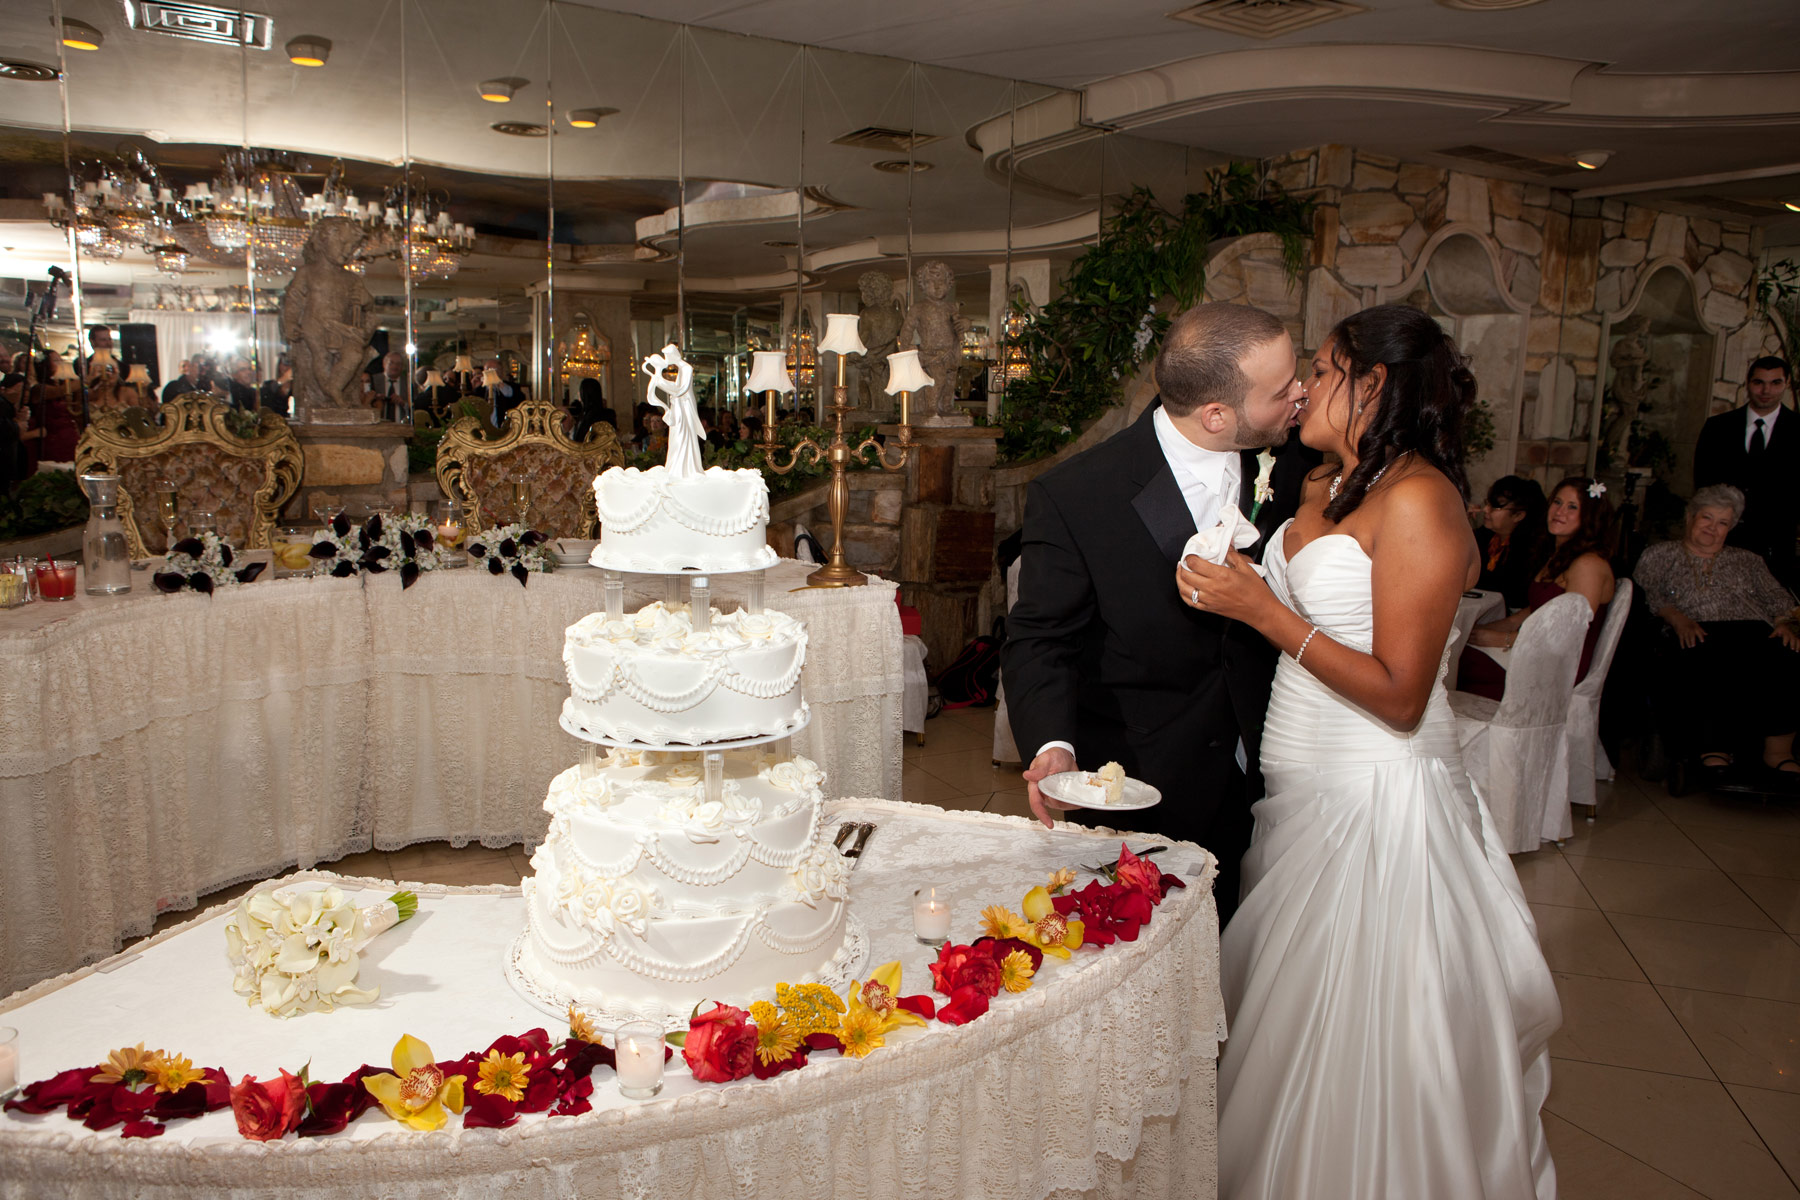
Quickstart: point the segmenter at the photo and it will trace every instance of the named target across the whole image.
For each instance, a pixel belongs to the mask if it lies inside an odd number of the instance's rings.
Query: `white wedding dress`
[[[1403,735],[1341,698],[1284,654],[1276,673],[1261,754],[1267,797],[1254,807],[1255,838],[1243,862],[1244,901],[1222,937],[1222,979],[1230,1029],[1220,1068],[1221,1200],[1552,1200],[1556,1178],[1538,1113],[1551,1085],[1547,1041],[1560,1022],[1560,1007],[1517,876],[1463,770],[1451,708],[1440,681],[1416,730]],[[1274,534],[1264,560],[1275,594],[1330,638],[1362,651],[1373,645],[1372,562],[1353,537],[1327,534],[1286,558],[1284,526]]]

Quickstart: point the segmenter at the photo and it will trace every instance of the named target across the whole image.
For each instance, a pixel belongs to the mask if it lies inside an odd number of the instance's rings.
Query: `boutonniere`
[[[1258,470],[1253,490],[1253,504],[1250,516],[1252,523],[1257,519],[1263,505],[1273,497],[1271,479],[1276,460],[1271,450],[1263,449],[1257,456],[1257,464]]]

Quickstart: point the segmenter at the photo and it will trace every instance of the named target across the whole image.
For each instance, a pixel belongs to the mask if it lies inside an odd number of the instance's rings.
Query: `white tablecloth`
[[[397,577],[266,581],[216,594],[162,596],[143,588],[125,597],[36,604],[0,614],[0,995],[113,952],[124,938],[148,932],[159,910],[190,907],[207,891],[370,848],[393,849],[429,838],[498,846],[539,840],[547,819],[540,808],[551,776],[576,758],[579,744],[556,723],[567,686],[560,657],[565,627],[604,604],[598,570],[533,575],[529,587],[467,569],[429,573],[404,592]],[[894,584],[800,592],[807,566],[786,561],[767,572],[767,603],[808,622],[811,640],[802,684],[814,719],[793,744],[828,771],[828,795],[900,795],[903,662]],[[632,607],[662,595],[661,580],[633,576],[626,601]],[[714,577],[714,596],[734,607],[744,576]]]
[[[1052,1196],[1208,1198],[1216,1193],[1215,1053],[1224,1031],[1210,857],[1190,843],[1174,843],[1158,862],[1191,883],[1161,905],[1139,940],[1047,963],[1028,993],[998,996],[989,1013],[967,1026],[903,1030],[862,1061],[821,1054],[801,1072],[721,1086],[694,1084],[677,1055],[662,1097],[644,1104],[623,1100],[607,1067],[596,1070],[595,1112],[579,1117],[526,1116],[516,1128],[406,1132],[375,1109],[337,1136],[259,1145],[239,1138],[228,1110],[174,1125],[160,1138],[140,1142],[89,1131],[63,1114],[0,1116],[0,1200],[46,1195],[147,1200],[195,1195],[331,1198],[796,1197],[1043,1199]],[[42,1078],[137,1042],[190,1055],[197,1064],[265,1077],[311,1060],[313,1079],[339,1079],[366,1061],[381,1064],[402,1032],[423,1038],[441,1059],[486,1046],[497,1035],[541,1025],[560,1038],[560,1024],[524,1003],[503,980],[500,956],[525,919],[517,889],[421,889],[420,916],[372,946],[360,980],[383,985],[378,1005],[276,1021],[231,993],[219,908],[123,956],[0,1005],[0,1023],[18,1027],[27,1079]],[[880,825],[852,878],[851,910],[869,930],[872,963],[901,959],[905,992],[930,992],[929,951],[911,936],[910,893],[924,881],[948,888],[958,941],[976,937],[980,906],[1017,899],[1056,867],[1114,859],[1118,838],[1067,826],[1052,832],[1020,819],[857,799],[834,803],[831,822],[856,817]]]

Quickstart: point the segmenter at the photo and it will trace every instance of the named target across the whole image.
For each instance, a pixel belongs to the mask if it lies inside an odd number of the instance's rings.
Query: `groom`
[[[1013,734],[1021,751],[1035,756],[1025,773],[1033,812],[1048,823],[1062,807],[1039,791],[1038,782],[1054,773],[1116,762],[1163,793],[1160,805],[1121,816],[1123,825],[1200,843],[1220,860],[1216,895],[1222,923],[1238,904],[1239,861],[1251,838],[1250,804],[1262,794],[1257,758],[1276,654],[1254,630],[1183,605],[1173,582],[1177,558],[1190,535],[1217,524],[1222,507],[1235,504],[1247,518],[1254,508],[1258,450],[1287,444],[1302,396],[1291,339],[1275,316],[1249,306],[1207,302],[1173,321],[1153,367],[1160,396],[1133,426],[1040,477],[1027,490],[1018,603],[1009,611],[1002,667]],[[1270,533],[1296,510],[1306,471],[1319,460],[1296,441],[1276,456],[1272,492],[1254,519],[1262,537],[1247,553],[1258,559]]]

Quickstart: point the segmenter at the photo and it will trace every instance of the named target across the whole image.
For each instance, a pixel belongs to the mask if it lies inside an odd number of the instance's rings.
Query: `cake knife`
[[[847,821],[840,825],[834,838],[834,846],[841,851],[848,840],[854,833],[858,827],[858,823]]]
[[[878,828],[872,823],[863,823],[858,826],[857,836],[848,849],[843,852],[846,857],[859,858],[869,837]]]

